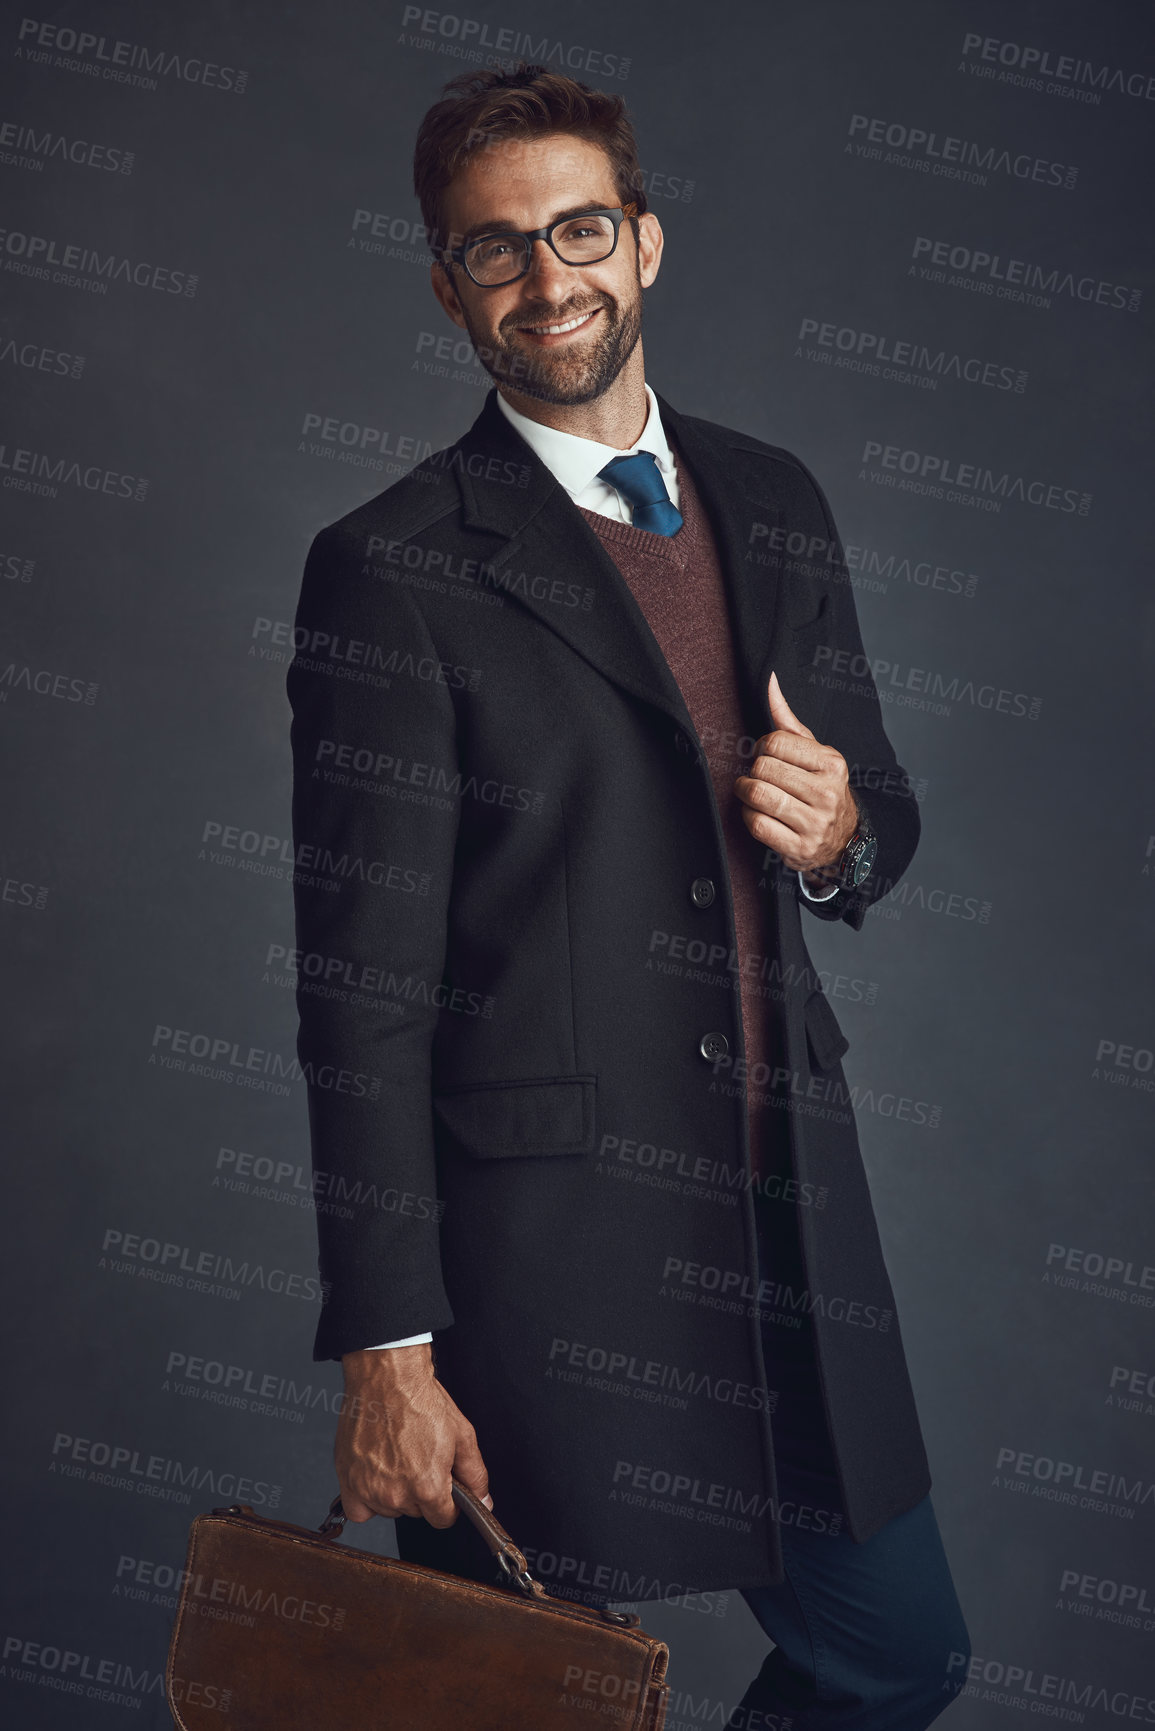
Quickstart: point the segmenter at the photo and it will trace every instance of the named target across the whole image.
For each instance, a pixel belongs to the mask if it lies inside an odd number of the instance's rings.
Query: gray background
[[[0,721],[8,748],[7,817],[0,843],[6,1020],[8,1410],[4,1711],[23,1727],[167,1724],[159,1680],[190,1515],[235,1494],[230,1473],[272,1486],[258,1506],[313,1525],[332,1495],[330,1444],[340,1368],[309,1363],[316,1302],[274,1287],[315,1274],[303,1083],[263,1092],[156,1064],[158,1025],[291,1057],[296,1011],[267,954],[293,940],[288,869],[253,874],[245,849],[205,843],[226,829],[288,839],[290,781],[284,647],[262,656],[292,613],[311,535],[404,472],[413,446],[449,444],[478,413],[488,380],[468,357],[428,372],[430,337],[455,336],[430,295],[409,171],[417,122],[456,70],[464,19],[557,45],[573,75],[626,95],[668,253],[645,310],[647,377],[677,407],[795,449],[816,471],[864,571],[856,594],[867,651],[913,684],[958,682],[943,714],[887,701],[886,725],[922,796],[923,839],[906,884],[856,933],[810,921],[807,934],[851,1043],[846,1073],[867,1094],[858,1120],[931,1456],[937,1510],[980,1662],[955,1726],[1010,1725],[1038,1699],[1005,1681],[1008,1667],[1093,1686],[1083,1722],[1109,1724],[1155,1694],[1155,1392],[1113,1405],[1133,1372],[1155,1373],[1150,1124],[1154,1032],[1140,939],[1155,892],[1148,723],[1151,610],[1145,565],[1152,275],[1150,100],[1106,88],[1092,101],[976,75],[971,33],[1152,77],[1155,49],[1146,6],[943,4],[488,4],[437,14],[445,35],[414,34],[401,6],[84,4],[45,22],[247,72],[243,91],[165,72],[142,84],[89,75],[95,55],[29,54],[15,9],[2,22],[3,346]],[[672,1645],[672,1728],[722,1724],[767,1645],[736,1592],[714,1607],[646,1605],[642,1621]],[[1071,188],[992,171],[977,185],[853,152],[854,113],[1078,168]],[[878,485],[868,440],[1090,494],[1085,515],[1004,499],[998,511]],[[1026,371],[1022,393],[941,377],[933,389],[808,359],[805,319]],[[918,236],[1125,287],[1127,307],[1090,305],[1060,287],[1036,305],[910,274]],[[110,281],[106,292],[26,272],[30,236],[196,277],[194,294]],[[60,482],[43,494],[20,489],[20,449],[149,482],[139,501]],[[117,1704],[66,1694],[26,1641],[130,1667]],[[1124,1477],[1123,1514],[1049,1499],[1053,1479],[1018,1456]],[[273,1380],[272,1412],[219,1403],[219,1387],[169,1372],[176,1354]],[[140,1493],[139,1465],[154,1455],[213,1475],[181,1502]],[[249,1262],[252,1278],[237,1298],[196,1290],[187,1271],[203,1252]],[[22,129],[133,155],[130,174],[35,151]],[[368,463],[306,429],[309,415],[386,434]],[[134,1234],[183,1249],[184,1285],[156,1282],[148,1254],[115,1255]],[[287,1165],[266,1194],[222,1187],[241,1154]],[[88,1473],[103,1452],[61,1438],[128,1450],[124,1489]],[[988,686],[1022,695],[1035,717],[982,707]],[[1146,1589],[1135,1624],[1115,1620],[1120,1585]],[[937,589],[908,575],[923,563],[966,575]],[[1081,1600],[1063,1574],[1116,1584]],[[392,1529],[378,1522],[355,1542],[388,1549]],[[368,253],[361,211],[389,237]],[[933,1108],[899,1119],[896,1098]]]

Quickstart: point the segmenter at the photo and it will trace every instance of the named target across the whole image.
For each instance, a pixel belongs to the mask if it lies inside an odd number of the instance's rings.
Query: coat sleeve
[[[903,878],[914,854],[920,834],[921,818],[910,777],[898,762],[883,725],[877,689],[864,652],[851,582],[842,544],[825,494],[805,464],[797,463],[821,510],[832,558],[830,647],[849,656],[844,665],[855,667],[854,677],[834,680],[821,743],[836,747],[848,762],[850,785],[860,806],[865,810],[878,840],[877,860],[864,884],[854,891],[842,890],[825,901],[813,901],[798,891],[798,898],[813,916],[825,920],[842,920],[859,931],[871,904],[891,891]]]
[[[361,557],[340,525],[319,533],[306,559],[286,686],[292,710],[294,888],[299,1062],[305,1074],[322,1283],[326,1294],[312,1355],[318,1360],[451,1324],[454,1320],[442,1278],[431,1101],[431,1050],[446,947],[447,918],[458,817],[455,712],[428,629],[408,587],[363,576]]]

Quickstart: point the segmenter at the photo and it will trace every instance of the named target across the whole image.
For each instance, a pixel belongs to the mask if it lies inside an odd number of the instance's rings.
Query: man
[[[436,253],[432,289],[496,381],[475,424],[457,443],[316,537],[306,564],[291,673],[300,1031],[320,1196],[321,1269],[329,1288],[314,1355],[342,1359],[348,1397],[335,1448],[340,1491],[351,1519],[395,1516],[401,1555],[489,1581],[493,1564],[450,1500],[451,1475],[488,1500],[547,1585],[594,1603],[739,1587],[776,1645],[734,1717],[780,1713],[800,1727],[923,1727],[953,1698],[968,1647],[928,1496],[929,1475],[840,1061],[847,1044],[806,953],[801,912],[860,928],[868,906],[904,873],[918,838],[918,809],[884,732],[870,674],[830,680],[822,669],[863,660],[851,587],[824,495],[798,459],[757,439],[680,413],[644,381],[640,310],[663,255],[621,100],[526,65],[453,79],[419,133],[414,178]]]

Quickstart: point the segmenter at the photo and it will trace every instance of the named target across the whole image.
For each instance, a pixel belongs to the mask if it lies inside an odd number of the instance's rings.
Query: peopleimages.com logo
[[[916,125],[855,113],[850,118],[846,151],[866,160],[878,161],[930,175],[985,186],[991,174],[1002,174],[1016,180],[1073,190],[1078,180],[1079,168],[1023,151],[947,134]]]
[[[960,287],[995,298],[1048,307],[1054,298],[1063,297],[1086,304],[1137,312],[1142,296],[1142,290],[1080,271],[1003,254],[994,250],[921,235],[913,240],[908,274],[915,274],[922,280]]]
[[[554,71],[626,79],[631,65],[631,58],[575,44],[568,44],[510,26],[491,25],[490,21],[445,12],[419,4],[405,4],[401,17],[402,34],[397,40],[403,45],[422,48],[435,47],[437,51],[465,61],[517,56],[530,61],[543,63]]]
[[[1155,101],[1155,73],[1087,60],[1074,55],[1053,53],[1050,49],[1001,39],[969,31],[963,37],[961,71],[1053,95],[1061,95],[1098,105],[1103,91],[1147,101]]]
[[[56,237],[0,228],[0,251],[4,256],[3,269],[43,280],[49,276],[51,267],[72,280],[92,279],[102,292],[107,292],[107,283],[116,282],[189,298],[195,296],[198,280],[196,275],[158,264],[146,258],[112,251],[106,252],[82,243],[58,242]]]
[[[53,65],[62,70],[76,71],[105,80],[155,90],[161,76],[187,83],[239,94],[244,92],[249,76],[246,70],[221,65],[209,59],[188,55],[25,16],[18,26],[16,56],[27,63]]]
[[[986,510],[999,511],[1004,501],[1015,501],[1030,506],[1088,517],[1093,495],[1075,488],[1066,487],[1023,473],[993,468],[976,462],[959,462],[951,456],[916,450],[868,439],[863,445],[861,479],[879,481],[935,497],[967,503],[980,502]]]

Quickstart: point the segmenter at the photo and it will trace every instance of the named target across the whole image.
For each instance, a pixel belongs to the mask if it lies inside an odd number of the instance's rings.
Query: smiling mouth
[[[542,340],[568,336],[588,326],[597,315],[603,309],[599,306],[584,314],[576,315],[572,318],[561,322],[524,325],[516,327],[520,332]]]

